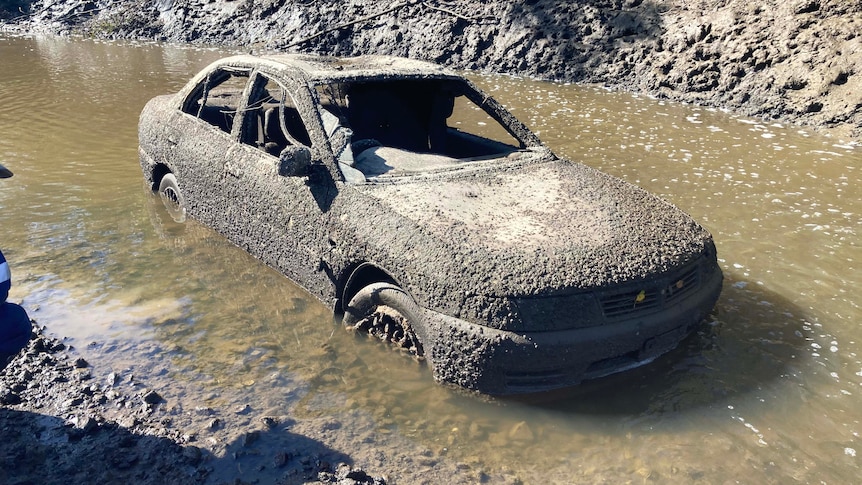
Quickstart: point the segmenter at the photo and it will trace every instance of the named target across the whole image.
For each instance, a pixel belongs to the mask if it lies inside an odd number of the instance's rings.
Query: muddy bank
[[[250,406],[234,409],[186,408],[181,400],[148,386],[149,376],[139,377],[131,371],[98,376],[98,364],[91,364],[72,347],[46,333],[45,328],[36,325],[29,345],[0,373],[0,430],[4,438],[0,443],[0,482],[10,484],[41,483],[127,483],[150,484],[177,483],[306,483],[384,484],[385,478],[370,476],[359,468],[349,465],[350,457],[291,429],[297,424],[289,417],[264,414]]]
[[[509,470],[493,471],[476,462],[461,463],[448,455],[445,444],[433,450],[410,439],[380,429],[388,427],[358,408],[341,417],[322,413],[301,417],[294,407],[270,407],[249,390],[205,388],[187,379],[176,379],[168,351],[155,342],[128,342],[121,339],[90,342],[80,349],[52,335],[49,327],[35,324],[31,342],[0,373],[0,483],[14,485],[41,483],[88,484],[92,483],[183,484],[375,484],[422,483],[426,484],[523,483]],[[286,394],[301,394],[303,390],[274,381]],[[121,368],[110,367],[122,361],[129,363]],[[220,405],[202,405],[216,400]]]
[[[603,85],[701,105],[731,109],[747,115],[829,129],[843,136],[862,137],[862,39],[858,35],[862,21],[862,0],[768,0],[755,5],[746,0],[593,0],[575,3],[549,0],[518,2],[455,0],[445,2],[406,0],[383,3],[364,0],[249,1],[213,0],[108,1],[44,0],[20,8],[25,13],[12,20],[24,29],[88,35],[101,38],[142,38],[181,42],[238,46],[254,51],[308,51],[340,55],[383,53],[427,59],[457,67]]]

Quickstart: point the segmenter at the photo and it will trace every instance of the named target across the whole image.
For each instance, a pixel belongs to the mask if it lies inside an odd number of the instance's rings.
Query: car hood
[[[373,199],[377,207],[359,230],[371,247],[386,246],[388,262],[411,273],[405,278],[425,280],[416,291],[424,294],[428,287],[492,296],[558,295],[638,280],[650,275],[666,272],[699,257],[711,243],[711,235],[680,209],[637,187],[587,166],[562,159],[545,162],[503,165],[431,175],[393,178],[391,182],[360,185],[356,189]]]

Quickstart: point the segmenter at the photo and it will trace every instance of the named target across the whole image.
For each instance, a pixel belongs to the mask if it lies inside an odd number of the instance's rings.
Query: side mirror
[[[279,175],[287,177],[299,176],[303,176],[308,173],[308,169],[311,164],[311,152],[308,147],[292,145],[284,149],[279,155],[278,170]]]

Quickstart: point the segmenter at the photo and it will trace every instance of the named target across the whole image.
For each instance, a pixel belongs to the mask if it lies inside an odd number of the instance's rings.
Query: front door
[[[236,224],[230,237],[238,245],[295,281],[323,300],[332,292],[332,284],[322,258],[327,246],[328,206],[322,203],[317,178],[308,162],[312,149],[310,137],[293,99],[285,87],[259,72],[253,78],[247,105],[243,107],[240,132],[240,143],[228,151],[223,169],[226,192],[232,203]]]

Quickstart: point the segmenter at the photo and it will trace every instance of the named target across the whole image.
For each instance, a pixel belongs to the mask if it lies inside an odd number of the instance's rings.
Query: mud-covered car
[[[713,309],[723,283],[711,235],[681,210],[639,188],[581,164],[558,158],[502,106],[461,75],[433,64],[392,57],[327,58],[301,55],[237,56],[217,61],[198,74],[177,94],[155,97],[142,111],[139,124],[140,160],[147,185],[160,193],[176,221],[192,216],[299,284],[332,308],[348,327],[368,331],[426,358],[437,380],[492,394],[524,393],[563,387],[644,364],[676,346]]]

